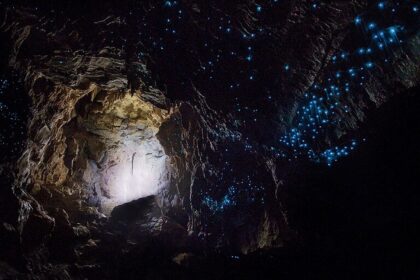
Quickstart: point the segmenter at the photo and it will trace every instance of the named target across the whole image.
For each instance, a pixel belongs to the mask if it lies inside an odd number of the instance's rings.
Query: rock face
[[[30,105],[26,144],[18,160],[7,165],[16,168],[3,173],[16,176],[4,182],[4,197],[7,202],[0,220],[0,238],[9,241],[0,255],[0,268],[7,277],[38,277],[42,279],[116,279],[123,276],[135,279],[142,272],[147,279],[186,275],[184,269],[198,267],[210,259],[217,265],[224,262],[232,264],[239,256],[300,243],[301,237],[289,220],[287,191],[296,179],[295,170],[306,166],[304,155],[320,154],[310,159],[320,161],[330,147],[352,138],[373,107],[380,107],[392,96],[419,86],[420,78],[420,33],[416,21],[406,23],[406,33],[398,48],[389,48],[384,66],[377,61],[377,71],[369,70],[372,66],[355,58],[345,61],[364,63],[359,75],[362,82],[338,79],[357,66],[344,64],[344,71],[335,64],[337,53],[345,54],[357,49],[358,33],[351,29],[357,15],[371,9],[366,1],[335,1],[318,6],[307,1],[285,1],[277,6],[260,6],[251,1],[186,1],[146,2],[141,4],[108,2],[103,4],[92,0],[73,11],[75,4],[44,4],[40,6],[1,4],[1,37],[7,65],[23,79]],[[322,87],[356,89],[330,104],[332,117],[314,141],[279,147],[281,135],[293,135],[305,109],[300,108],[308,93]],[[165,15],[166,25],[161,29],[161,12]],[[175,26],[168,25],[175,20],[180,22]],[[336,83],[331,82],[331,75],[337,78]],[[307,151],[308,143],[314,146]]]

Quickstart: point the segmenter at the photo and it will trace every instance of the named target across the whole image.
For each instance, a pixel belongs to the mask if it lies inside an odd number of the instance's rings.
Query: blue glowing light
[[[338,160],[347,156],[358,146],[358,142],[352,139],[351,130],[347,130],[347,120],[352,121],[356,115],[354,103],[371,75],[384,66],[393,51],[408,33],[404,28],[403,19],[397,17],[403,12],[414,19],[418,10],[418,4],[403,7],[403,2],[381,0],[369,5],[370,8],[354,18],[350,39],[356,39],[349,46],[346,39],[337,50],[328,55],[322,70],[313,85],[309,87],[296,104],[296,114],[292,120],[285,119],[284,124],[290,122],[289,128],[277,136],[264,151],[277,158],[287,161],[299,159],[309,160],[331,166]],[[263,124],[264,116],[257,113],[257,109],[246,106],[241,99],[235,99],[248,87],[253,88],[256,80],[266,81],[260,68],[267,57],[261,54],[267,48],[261,48],[264,38],[272,35],[265,16],[272,16],[264,13],[282,1],[272,0],[258,3],[252,1],[247,8],[256,14],[251,28],[242,28],[232,20],[227,13],[211,13],[207,18],[209,29],[213,36],[211,40],[197,41],[197,52],[200,62],[192,74],[198,76],[198,80],[211,80],[212,88],[216,81],[220,81],[221,94],[225,90],[232,102],[232,111],[235,115],[238,130],[244,129],[244,135],[259,122]],[[162,13],[162,28],[157,36],[150,31],[150,26],[145,25],[142,31],[142,41],[149,50],[155,50],[160,55],[176,55],[175,50],[184,44],[183,40],[189,36],[189,13],[180,9],[185,5],[180,1],[163,1],[157,7]],[[213,212],[221,212],[242,202],[238,199],[240,192],[253,188],[256,192],[258,188],[251,181],[231,183],[238,178],[228,173],[232,168],[227,160],[223,167],[223,180],[215,183],[212,191],[202,191],[203,205]],[[250,140],[243,136],[234,144],[241,154],[258,153],[263,149],[254,139]],[[297,67],[291,57],[275,65],[281,79],[291,77]],[[260,99],[269,106],[278,106],[278,94],[268,85]],[[321,12],[321,1],[308,1],[307,12]],[[226,72],[226,64],[236,63],[236,71]],[[232,149],[222,148],[222,157],[233,155]],[[198,38],[209,38],[208,33],[200,33]],[[207,85],[197,85],[202,91],[208,90]],[[344,136],[340,135],[343,131],[350,132]],[[145,55],[138,55],[142,60]],[[365,35],[368,38],[357,38]],[[254,193],[248,197],[254,197]]]
[[[357,88],[363,87],[366,79],[366,71],[372,71],[379,62],[370,60],[358,65],[349,65],[353,60],[353,55],[372,58],[373,49],[371,45],[357,48],[354,53],[344,51],[334,54],[331,58],[332,65],[339,63],[337,59],[339,56],[345,68],[336,70],[332,72],[330,77],[325,78],[321,84],[315,84],[304,95],[306,102],[297,110],[296,125],[278,139],[283,148],[272,150],[275,155],[291,161],[290,160],[302,157],[306,157],[316,162],[323,162],[330,166],[339,159],[348,156],[351,151],[357,146],[356,140],[351,140],[350,144],[339,146],[334,146],[323,149],[319,147],[318,139],[321,140],[327,135],[329,130],[334,128],[337,124],[341,122],[342,113],[352,113],[352,107],[347,105],[341,97],[344,92],[347,95]],[[404,27],[398,26],[379,27],[377,23],[372,21],[366,26],[368,30],[378,30],[370,36],[374,39],[373,44],[381,50],[390,48],[391,44],[402,43],[401,38],[397,38],[397,34],[402,31]],[[382,9],[386,9],[386,2],[382,1],[377,6]],[[354,18],[357,25],[361,24],[362,20],[360,16]],[[342,74],[347,72],[347,76]],[[387,62],[387,59],[381,61]]]
[[[172,7],[172,6],[176,5],[177,1],[165,1],[164,4],[164,6],[168,7]]]
[[[390,29],[389,27],[389,31],[391,35],[395,35],[397,33],[397,29],[395,27],[391,27]]]

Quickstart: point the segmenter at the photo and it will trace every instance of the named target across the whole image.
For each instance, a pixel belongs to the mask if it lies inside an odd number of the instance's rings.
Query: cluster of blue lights
[[[0,79],[0,94],[2,94],[5,89],[9,86],[9,81],[5,79]]]
[[[164,6],[168,7],[172,7],[177,5],[178,2],[176,1],[165,1],[164,4]]]
[[[216,80],[225,84],[224,90],[234,91],[239,92],[240,88],[246,87],[248,83],[255,83],[258,79],[258,72],[254,65],[254,59],[255,59],[253,47],[255,43],[266,35],[272,35],[266,28],[246,27],[238,28],[238,24],[226,13],[214,11],[206,17],[206,34],[197,35],[197,50],[194,50],[194,54],[200,58],[200,64],[192,74],[196,80]],[[163,1],[163,9],[160,14],[163,20],[160,30],[156,30],[156,26],[150,26],[146,18],[142,23],[144,28],[139,33],[141,40],[150,51],[157,51],[163,53],[181,46],[184,40],[189,37],[189,33],[188,24],[191,24],[191,16],[190,11],[186,12],[186,8],[183,2],[179,1]],[[257,3],[249,7],[256,17],[263,16],[265,9],[269,10],[275,5],[279,5],[278,1],[265,1],[268,3]],[[226,73],[225,65],[231,65],[236,64],[236,67],[231,67],[239,70]],[[138,52],[138,58],[143,59],[146,52]],[[230,81],[225,82],[226,77],[230,77]],[[289,70],[289,66],[285,66],[285,71]]]
[[[254,128],[264,124],[267,107],[274,108],[279,99],[275,95],[275,87],[264,75],[268,61],[264,55],[267,45],[273,38],[271,21],[273,12],[281,12],[284,2],[279,0],[266,0],[244,5],[242,10],[249,14],[250,24],[245,20],[238,23],[238,17],[233,18],[229,12],[208,8],[212,5],[196,5],[192,8],[181,1],[162,1],[160,6],[153,7],[151,15],[145,14],[140,23],[139,36],[144,49],[137,54],[140,60],[146,59],[150,56],[158,60],[159,76],[165,82],[169,81],[173,85],[187,85],[193,82],[194,87],[205,93],[208,99],[219,100],[217,105],[232,112],[235,123],[235,128],[241,135],[223,127],[212,127],[209,132],[213,140],[222,139],[221,162],[212,164],[219,167],[205,171],[213,174],[201,194],[203,204],[213,213],[224,211],[230,207],[248,203],[262,192],[262,187],[255,183],[258,179],[249,178],[237,169],[231,160],[234,149],[241,149],[236,155],[250,154],[261,152],[261,147],[251,135]],[[358,43],[351,43],[352,46],[338,51],[330,56],[324,72],[325,76],[320,77],[304,95],[291,128],[278,138],[278,142],[267,148],[273,156],[284,160],[307,159],[330,166],[340,159],[347,156],[358,146],[361,141],[349,137],[343,140],[335,133],[336,129],[345,126],[346,114],[354,115],[353,106],[349,97],[363,90],[365,84],[373,71],[382,68],[392,55],[392,50],[401,44],[407,31],[401,16],[408,13],[416,17],[419,6],[411,1],[380,1],[370,4],[370,10],[354,18],[354,37]],[[272,70],[278,75],[292,77],[298,64],[291,60],[283,61],[279,58]],[[321,13],[326,4],[322,1],[308,1],[306,9],[308,13]],[[259,91],[262,98],[255,102],[255,91]],[[252,95],[252,98],[243,98],[245,94]],[[173,69],[183,69],[173,74]],[[182,93],[184,88],[175,88]],[[193,59],[184,53],[190,53]],[[267,87],[261,90],[261,84]],[[179,59],[180,52],[183,58]]]
[[[220,190],[220,186],[214,185],[217,190],[213,190],[211,186],[203,195],[202,203],[213,213],[221,212],[231,207],[239,205],[248,205],[257,202],[264,204],[264,198],[260,195],[264,189],[262,185],[255,183],[251,175],[247,175],[239,179],[232,177],[231,184],[227,187],[227,191],[222,195],[221,193],[216,199],[214,193]],[[222,179],[224,180],[227,178],[219,177],[219,183],[222,183]],[[227,174],[227,172],[222,172]]]
[[[23,94],[24,96],[23,83],[13,74],[0,79],[0,157],[5,161],[11,158],[18,157],[25,143],[27,110]]]
[[[351,51],[342,51],[331,56],[332,73],[319,83],[314,84],[305,95],[306,102],[297,110],[297,125],[291,129],[279,139],[282,148],[271,148],[272,152],[278,157],[290,160],[306,157],[317,162],[323,162],[330,166],[341,158],[348,156],[351,151],[355,149],[358,143],[354,139],[342,146],[322,147],[321,143],[330,136],[332,131],[341,123],[344,114],[351,114],[351,106],[347,102],[346,96],[361,90],[370,71],[374,71],[377,64],[388,63],[387,52],[394,46],[399,46],[403,41],[404,26],[393,24],[386,26],[382,26],[366,17],[357,16],[354,21],[356,26],[360,27],[363,33],[370,37],[366,45]],[[381,10],[390,9],[393,14],[400,5],[382,1],[376,5]],[[417,12],[415,6],[413,6],[413,12]],[[357,62],[358,65],[350,65]]]
[[[233,186],[232,186],[228,188],[227,194],[224,195],[220,200],[220,201],[216,200],[209,195],[204,196],[203,203],[213,212],[217,212],[222,211],[229,207],[237,205],[236,204],[236,198],[237,188]]]
[[[316,159],[320,158],[324,160],[328,166],[330,166],[335,162],[342,157],[344,157],[348,156],[350,151],[354,150],[357,144],[356,141],[353,140],[349,146],[335,147],[328,149],[327,149],[323,151],[318,155],[312,152],[313,153],[308,156],[313,159],[315,158]]]

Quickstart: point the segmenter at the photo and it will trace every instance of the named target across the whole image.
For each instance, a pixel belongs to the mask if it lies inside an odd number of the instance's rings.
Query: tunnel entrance
[[[114,207],[147,196],[157,194],[169,184],[170,170],[169,159],[156,136],[162,123],[169,115],[168,111],[156,107],[149,103],[142,100],[138,94],[100,92],[91,96],[87,96],[78,102],[76,109],[76,116],[70,126],[65,130],[68,148],[65,163],[71,171],[72,181],[76,184],[82,184],[87,191],[85,195],[90,204],[97,206],[105,214],[109,214]]]

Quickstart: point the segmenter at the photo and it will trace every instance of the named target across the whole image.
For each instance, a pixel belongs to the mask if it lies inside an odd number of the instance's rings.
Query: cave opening
[[[169,115],[168,111],[157,107],[141,99],[140,93],[132,94],[128,92],[112,93],[100,91],[86,96],[79,101],[75,109],[75,116],[65,129],[67,149],[65,163],[70,171],[70,181],[74,184],[82,184],[82,189],[86,191],[85,196],[89,204],[97,207],[104,214],[110,214],[113,208],[140,198],[158,194],[170,184],[170,161],[156,135],[159,131],[161,125]]]

